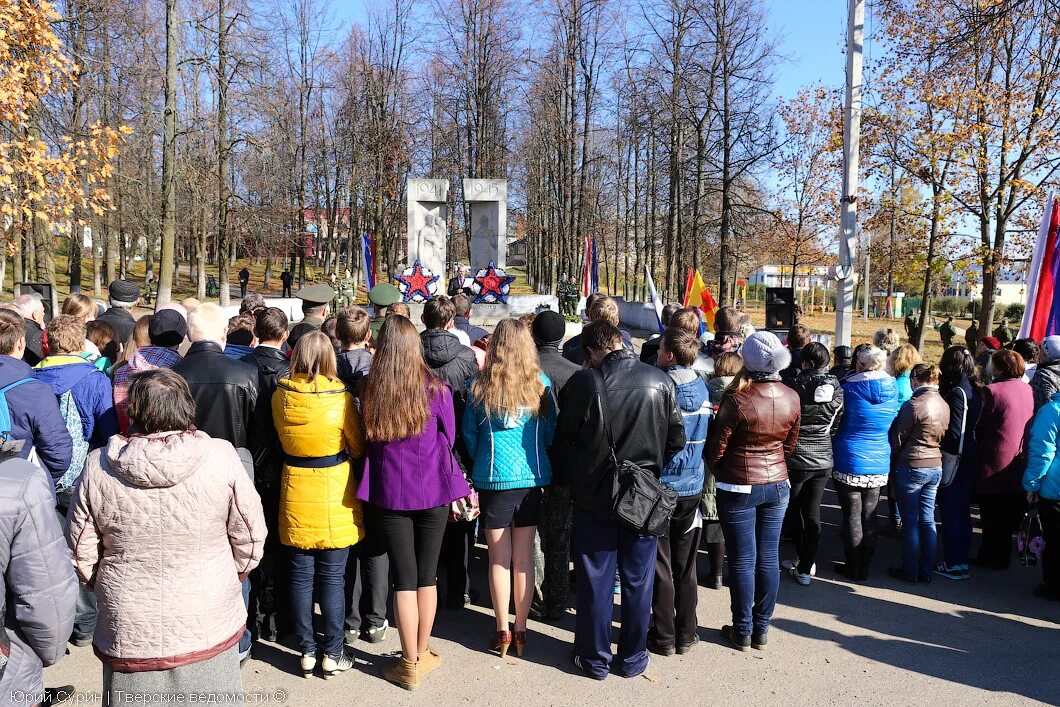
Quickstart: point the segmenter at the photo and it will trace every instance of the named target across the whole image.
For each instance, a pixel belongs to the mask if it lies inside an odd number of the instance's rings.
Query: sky
[[[777,69],[775,91],[778,97],[792,97],[802,86],[820,81],[829,87],[841,87],[844,82],[845,61],[842,49],[845,41],[847,4],[846,0],[764,0],[768,18],[769,29],[781,36],[780,49],[785,58]],[[346,26],[365,17],[365,9],[372,0],[334,0],[332,7],[337,21]],[[871,14],[866,17],[866,31],[871,32],[872,19]],[[870,40],[866,48],[871,59],[872,44]]]

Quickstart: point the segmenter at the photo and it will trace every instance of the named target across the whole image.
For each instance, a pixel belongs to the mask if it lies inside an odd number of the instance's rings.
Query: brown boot
[[[392,663],[383,669],[383,677],[387,680],[407,690],[414,690],[419,688],[421,680],[421,675],[418,662],[408,661],[402,654]]]
[[[442,655],[429,646],[426,651],[418,655],[419,674],[422,679],[429,673],[442,665]]]

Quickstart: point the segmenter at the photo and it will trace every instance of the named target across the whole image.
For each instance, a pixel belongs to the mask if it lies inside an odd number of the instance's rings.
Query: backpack
[[[0,441],[6,442],[13,441],[12,434],[12,423],[10,414],[10,410],[6,396],[8,392],[17,387],[28,382],[35,380],[34,378],[26,377],[17,380],[0,389]],[[21,451],[22,444],[18,444],[18,451]]]
[[[56,487],[57,492],[70,489],[81,475],[89,449],[89,442],[85,439],[81,416],[71,391],[67,391],[58,396],[60,412],[72,441],[72,452],[70,465],[57,482]]]

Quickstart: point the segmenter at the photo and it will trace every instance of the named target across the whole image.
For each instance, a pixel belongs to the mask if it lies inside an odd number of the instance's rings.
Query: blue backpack
[[[15,440],[12,436],[12,423],[10,414],[10,410],[6,396],[9,391],[21,385],[36,380],[31,377],[25,377],[17,380],[1,388],[0,389],[0,441],[6,442],[17,441],[17,446],[14,451],[21,452],[25,440]]]

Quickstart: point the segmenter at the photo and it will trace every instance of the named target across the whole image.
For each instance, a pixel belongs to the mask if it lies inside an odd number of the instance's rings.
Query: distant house
[[[747,283],[752,286],[761,285],[767,287],[790,287],[792,269],[790,265],[763,265],[754,270],[747,279]],[[824,266],[811,266],[806,268],[800,267],[796,275],[796,289],[801,290],[806,290],[812,287],[829,289],[834,286],[834,279],[829,277],[829,269]]]
[[[1020,268],[1005,267],[1000,270],[995,291],[995,300],[998,305],[1006,305],[1016,303],[1025,303],[1027,295],[1026,282],[1026,265]],[[966,273],[954,273],[950,281],[950,285],[945,291],[946,296],[965,298],[969,300],[977,300],[982,298],[982,284],[981,267],[973,267]]]

